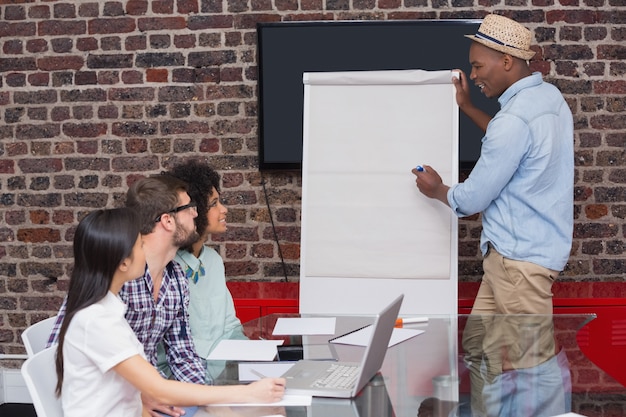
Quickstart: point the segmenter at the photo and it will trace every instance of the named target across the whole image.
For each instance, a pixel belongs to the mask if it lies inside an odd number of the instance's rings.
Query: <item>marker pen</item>
[[[410,317],[408,318],[398,318],[395,323],[395,327],[402,327],[403,325],[410,324],[421,323],[428,322],[428,318],[426,317]]]

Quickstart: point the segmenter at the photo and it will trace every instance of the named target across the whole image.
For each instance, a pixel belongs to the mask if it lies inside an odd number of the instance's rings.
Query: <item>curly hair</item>
[[[189,160],[170,169],[167,173],[180,180],[184,181],[187,185],[187,191],[192,201],[197,204],[198,216],[194,219],[197,232],[202,236],[208,227],[208,222],[206,213],[208,212],[209,196],[215,191],[220,192],[220,176],[215,170],[205,163],[195,160]]]

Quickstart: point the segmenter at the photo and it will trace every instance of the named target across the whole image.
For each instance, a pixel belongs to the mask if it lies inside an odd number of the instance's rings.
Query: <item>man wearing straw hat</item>
[[[536,53],[530,48],[532,33],[517,22],[502,16],[492,14],[485,17],[476,34],[466,36],[472,40],[469,53],[469,60],[472,68],[469,78],[487,97],[497,99],[501,108],[493,118],[474,106],[469,97],[469,81],[462,71],[458,80],[454,79],[458,107],[484,131],[480,157],[466,181],[450,187],[444,184],[433,167],[424,164],[423,171],[413,170],[418,188],[423,194],[447,204],[459,217],[482,213],[481,248],[484,274],[472,311],[473,318],[467,321],[463,344],[474,367],[481,358],[472,358],[473,348],[483,357],[490,357],[482,376],[488,375],[486,386],[506,370],[539,365],[556,359],[550,321],[538,322],[534,351],[520,348],[522,326],[489,322],[489,315],[552,314],[552,284],[567,262],[571,248],[573,225],[573,119],[569,107],[556,87],[543,81],[540,73],[531,71],[528,62]],[[476,415],[492,415],[485,406],[475,408],[474,387],[472,383],[472,408]],[[546,401],[562,401],[547,389],[543,391]],[[517,347],[509,344],[518,341]]]

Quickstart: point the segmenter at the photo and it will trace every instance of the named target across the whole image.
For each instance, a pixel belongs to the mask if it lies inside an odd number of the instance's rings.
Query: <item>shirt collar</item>
[[[119,296],[115,294],[110,291],[109,290],[103,299],[102,299],[101,303],[106,307],[116,311],[123,315],[126,313],[127,305],[123,302]]]
[[[187,266],[193,269],[197,269],[201,262],[199,258],[202,256],[202,252],[205,248],[201,248],[200,256],[197,259],[191,252],[182,249],[178,250],[175,259],[183,268],[183,269]]]
[[[200,277],[205,274],[204,267],[200,259],[204,250],[204,247],[202,247],[199,257],[197,259],[191,252],[182,249],[177,251],[175,259],[181,266],[181,267],[185,272],[185,276],[189,279],[196,283]]]
[[[501,107],[504,107],[512,97],[513,97],[520,91],[526,88],[537,86],[542,83],[542,77],[540,72],[534,72],[529,76],[525,77],[519,80],[513,84],[507,89],[503,93],[498,99]]]

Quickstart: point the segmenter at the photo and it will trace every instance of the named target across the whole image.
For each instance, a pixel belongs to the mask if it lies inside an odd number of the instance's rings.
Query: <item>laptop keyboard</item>
[[[354,384],[359,373],[359,366],[351,366],[332,364],[329,368],[327,375],[314,381],[311,386],[315,388],[323,388],[342,389],[351,388]]]

